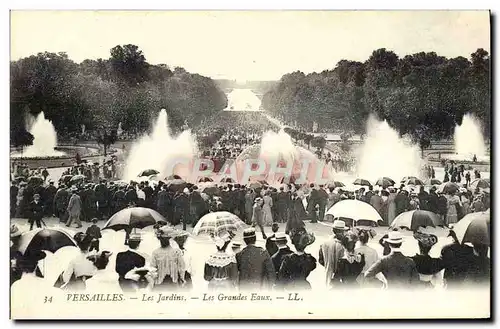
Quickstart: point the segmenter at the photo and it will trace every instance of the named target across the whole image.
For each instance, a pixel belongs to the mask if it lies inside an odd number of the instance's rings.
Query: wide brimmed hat
[[[275,235],[271,240],[278,243],[287,243],[288,241],[285,233],[276,233]]]
[[[256,237],[256,230],[253,228],[248,228],[243,231],[243,238],[249,238]]]
[[[22,234],[22,233],[18,227],[17,225],[13,224],[12,224],[10,228],[10,236],[11,238],[19,236],[23,235]]]
[[[340,220],[335,220],[333,223],[332,229],[334,230],[338,230],[345,231],[349,230],[349,229],[346,225],[344,221]]]
[[[242,244],[240,243],[242,242],[233,242],[232,244],[232,248],[240,248]]]
[[[309,245],[315,242],[315,237],[313,233],[310,233],[306,231],[306,230],[302,228],[303,229],[298,229],[297,231],[293,231],[291,232],[291,236],[292,244],[296,246],[296,247],[300,247],[304,248]]]
[[[403,235],[398,231],[392,231],[388,233],[388,237],[383,240],[385,242],[391,244],[399,244],[403,242]]]
[[[413,235],[416,240],[420,243],[427,247],[431,247],[437,243],[439,241],[438,240],[437,236],[430,234],[423,233],[419,232],[415,232]]]

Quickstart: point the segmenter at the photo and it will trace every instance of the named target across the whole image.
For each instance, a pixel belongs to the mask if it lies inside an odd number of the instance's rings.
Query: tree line
[[[311,132],[313,125],[317,124],[319,130],[333,130],[341,132],[363,134],[366,128],[366,121],[370,113],[387,122],[402,135],[408,135],[423,148],[428,147],[431,139],[448,138],[453,135],[455,125],[460,123],[465,113],[471,112],[480,119],[485,136],[489,136],[491,129],[490,89],[490,55],[482,48],[471,54],[470,59],[459,57],[449,59],[432,52],[422,52],[400,58],[392,51],[383,48],[374,51],[370,57],[364,62],[344,60],[339,61],[334,69],[321,72],[308,74],[298,71],[284,75],[276,85],[263,96],[262,107],[286,123]]]
[[[11,82],[10,123],[11,141],[16,145],[30,144],[32,137],[26,132],[25,125],[27,114],[36,115],[43,111],[46,118],[53,122],[59,138],[77,137],[83,130],[102,139],[102,130],[116,130],[120,121],[123,131],[138,134],[147,131],[162,108],[167,110],[169,122],[174,131],[187,124],[191,126],[199,123],[227,106],[227,99],[224,93],[210,78],[190,73],[179,67],[172,69],[164,64],[155,65],[148,63],[144,54],[137,46],[129,44],[112,48],[108,59],[86,60],[78,64],[68,58],[67,53],[55,53],[45,52],[10,62],[10,76]]]

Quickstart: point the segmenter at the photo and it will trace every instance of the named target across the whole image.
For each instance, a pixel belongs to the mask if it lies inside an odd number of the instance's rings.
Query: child
[[[95,249],[98,253],[99,251],[99,239],[102,237],[100,228],[99,228],[96,224],[98,220],[97,218],[93,218],[92,221],[92,225],[87,228],[86,234],[92,239],[91,242],[89,251],[91,251]]]

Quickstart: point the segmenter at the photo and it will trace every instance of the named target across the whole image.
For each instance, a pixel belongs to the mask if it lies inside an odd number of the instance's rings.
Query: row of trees
[[[471,55],[470,59],[460,57],[448,59],[433,52],[422,52],[400,58],[393,52],[385,49],[377,49],[364,63],[355,61],[341,60],[334,69],[306,75],[299,71],[284,75],[276,86],[263,96],[262,107],[285,122],[310,131],[316,123],[320,131],[325,129],[363,134],[368,116],[371,112],[386,121],[402,135],[408,134],[424,148],[428,146],[431,139],[446,138],[452,135],[456,124],[460,124],[464,114],[468,112],[475,114],[482,122],[485,135],[489,135],[491,130],[490,89],[490,58],[488,52],[480,48]]]
[[[78,65],[64,53],[41,53],[11,62],[11,116],[11,140],[26,141],[25,123],[27,114],[37,115],[43,110],[46,118],[52,121],[59,136],[64,138],[81,134],[83,124],[87,133],[95,132],[98,137],[103,129],[116,129],[121,121],[123,132],[141,133],[149,129],[161,108],[167,109],[170,125],[175,129],[181,127],[185,124],[194,125],[227,106],[227,98],[221,89],[209,78],[196,74],[192,74],[181,68],[170,69],[166,64],[154,65],[148,63],[143,53],[136,45],[130,45],[112,47],[109,59],[85,60]]]

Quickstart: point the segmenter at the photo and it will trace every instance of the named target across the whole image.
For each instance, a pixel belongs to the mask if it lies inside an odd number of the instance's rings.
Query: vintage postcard
[[[12,319],[489,319],[491,315],[490,277],[491,70],[490,11],[12,11],[11,16],[10,103],[10,306]]]

